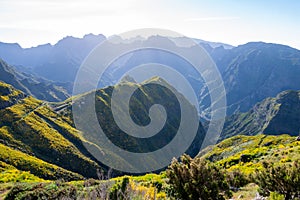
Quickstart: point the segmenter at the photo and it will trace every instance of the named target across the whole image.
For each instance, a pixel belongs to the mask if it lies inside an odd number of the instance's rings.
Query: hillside
[[[268,135],[261,134],[254,136],[245,136],[241,135],[232,137],[225,140],[213,146],[208,147],[200,152],[197,157],[202,157],[207,159],[221,166],[230,171],[231,170],[238,169],[247,174],[253,173],[255,169],[261,169],[263,162],[268,162],[276,164],[290,163],[291,162],[300,159],[300,141],[297,141],[296,138],[288,135],[282,135],[274,136]]]
[[[41,100],[52,101],[63,101],[69,97],[70,89],[72,88],[70,83],[61,83],[49,81],[42,78],[24,73],[19,72],[18,70],[13,67],[9,65],[4,61],[0,59],[0,80],[9,84],[22,91],[27,95],[31,95]]]
[[[275,97],[271,98],[267,98],[261,102],[256,104],[254,107],[247,112],[243,113],[238,113],[228,117],[225,122],[223,131],[221,135],[221,139],[227,138],[236,135],[240,134],[247,135],[256,135],[261,133],[266,134],[271,134],[276,135],[285,133],[294,136],[298,136],[300,133],[300,117],[299,113],[300,107],[300,91],[285,91],[280,93]]]
[[[66,180],[79,179],[86,177],[96,177],[97,170],[102,168],[97,163],[93,161],[90,155],[84,147],[83,142],[80,138],[79,132],[75,129],[65,120],[50,109],[47,104],[30,96],[26,95],[20,91],[7,84],[0,82],[0,134],[1,152],[0,161],[19,170],[27,171],[39,177],[46,179],[57,179],[61,178]]]
[[[180,107],[186,108],[186,115],[197,116],[197,110],[179,93],[173,89],[172,92],[163,87],[157,87],[157,83],[164,84],[169,84],[160,78],[155,77],[140,84],[131,82],[124,81],[114,86],[111,86],[81,95],[76,96],[61,103],[56,103],[51,105],[56,112],[68,118],[72,118],[72,110],[77,109],[80,114],[77,114],[75,119],[78,123],[82,124],[80,128],[85,128],[89,130],[88,132],[83,132],[83,137],[89,141],[91,141],[98,146],[102,153],[98,155],[104,154],[104,159],[109,162],[114,159],[121,165],[122,163],[130,169],[136,165],[149,164],[149,158],[154,165],[162,158],[148,157],[144,156],[144,163],[129,163],[122,157],[116,154],[111,149],[103,136],[98,131],[98,122],[107,138],[120,148],[130,152],[143,153],[152,152],[165,146],[175,137],[179,128],[181,117],[181,112]],[[120,91],[125,94],[136,87],[136,91],[130,101],[130,116],[135,124],[145,126],[150,123],[149,112],[150,107],[155,104],[161,104],[165,109],[167,116],[164,126],[157,130],[156,134],[148,138],[133,137],[118,126],[113,115],[111,105],[111,98],[113,90]],[[198,130],[194,139],[191,145],[185,152],[193,157],[199,152],[205,133],[201,123],[197,120],[198,126]],[[136,125],[128,123],[126,110],[120,109],[121,105],[125,105],[126,101],[119,101],[120,104],[116,112],[119,118],[126,123],[123,124],[126,130],[133,131]],[[91,106],[94,99],[96,100],[95,109],[97,116],[97,124],[91,123],[92,119],[91,114],[93,111]],[[164,122],[161,111],[158,113],[150,118],[158,122]],[[188,127],[191,124],[185,124],[187,132],[181,133],[187,136],[191,134],[192,128]],[[179,103],[173,93],[173,91],[179,99]],[[148,130],[155,131],[157,127]],[[168,158],[170,162],[173,157]],[[94,147],[90,150],[94,151]]]
[[[296,49],[283,45],[260,42],[251,42],[228,50],[221,48],[212,49],[210,53],[217,65],[222,75],[227,95],[228,113],[231,114],[236,111],[245,112],[252,108],[257,103],[268,97],[272,97],[285,90],[299,90],[300,86],[299,82],[300,76],[300,51]]]
[[[93,92],[76,96],[61,103],[47,103],[29,96],[7,84],[0,82],[0,143],[14,155],[28,155],[28,162],[33,159],[37,159],[44,163],[57,166],[69,173],[76,173],[78,177],[97,177],[97,171],[102,169],[102,164],[94,158],[95,154],[91,155],[89,149],[105,152],[107,159],[113,157],[126,165],[132,165],[108,148],[106,149],[102,139],[97,136],[97,131],[92,135],[82,133],[75,129],[72,119],[72,101],[81,105],[89,95],[93,95]],[[152,137],[152,141],[130,137],[119,128],[111,114],[111,109],[110,104],[113,87],[108,87],[96,91],[96,112],[100,123],[103,129],[112,142],[129,151],[138,152],[145,152],[152,151],[169,143],[177,132],[180,118],[178,107],[174,107],[172,97],[169,91],[157,88],[145,89],[141,90],[147,94],[143,98],[143,93],[137,95],[143,99],[135,98],[132,102],[132,117],[138,124],[149,123],[148,112],[149,106],[158,103],[166,107],[169,118],[158,136]],[[7,160],[6,155],[2,154],[0,157],[1,161],[18,169],[24,171],[29,171],[38,177],[46,179],[56,179],[57,175],[45,176],[28,166],[16,163],[12,160]],[[189,155],[194,156],[198,153],[205,134],[200,121],[197,135],[189,149],[185,150]],[[181,94],[180,98],[191,111],[196,115],[196,111]],[[134,86],[141,87],[138,83],[123,82],[119,84],[130,88]],[[153,79],[146,82],[149,84],[164,80],[158,79]],[[156,102],[158,96],[165,96],[161,102]],[[116,85],[114,89],[118,89],[121,85]],[[70,180],[71,178],[66,175],[64,178]],[[89,113],[85,119],[89,120]],[[124,112],[119,110],[120,115]],[[154,159],[152,163],[156,163]],[[17,159],[13,157],[10,159]]]
[[[30,183],[16,184],[11,190],[11,185],[0,185],[2,189],[6,192],[2,194],[0,189],[0,197],[6,197],[6,199],[25,198],[40,196],[47,197],[47,199],[68,198],[74,199],[79,198],[93,199],[98,198],[118,199],[124,197],[131,199],[160,199],[168,200],[174,198],[174,193],[170,193],[171,186],[168,180],[166,171],[159,174],[147,174],[143,176],[125,176],[115,178],[105,181],[90,180],[65,183],[58,182]],[[264,163],[274,164],[276,166],[284,166],[300,159],[299,155],[300,151],[300,141],[296,141],[296,138],[286,135],[274,136],[258,135],[256,136],[236,136],[225,140],[219,144],[208,147],[202,151],[195,160],[201,157],[213,161],[207,166],[215,166],[211,170],[221,167],[223,173],[229,175],[238,170],[247,177],[255,171],[263,168]],[[258,185],[251,183],[239,189],[232,188],[233,196],[231,199],[243,199],[248,200],[258,198]],[[184,160],[185,164],[176,165],[190,167],[186,164],[189,160]],[[187,173],[181,180],[186,180]],[[202,187],[202,185],[196,185],[196,188]],[[197,173],[197,171],[193,171],[191,174]],[[205,178],[211,178],[207,174]],[[190,185],[194,182],[188,182]],[[222,176],[222,174],[217,175]]]

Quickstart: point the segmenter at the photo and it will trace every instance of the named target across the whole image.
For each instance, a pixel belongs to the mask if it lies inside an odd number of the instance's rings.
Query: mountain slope
[[[90,124],[92,108],[84,105],[92,105],[91,98],[96,100],[95,104],[97,119],[105,135],[117,146],[127,151],[139,153],[145,153],[154,151],[163,147],[169,143],[177,133],[181,118],[180,111],[177,106],[173,96],[169,90],[165,90],[160,87],[155,86],[158,82],[168,84],[163,80],[156,77],[144,82],[145,87],[139,83],[128,82],[124,80],[120,83],[114,86],[110,86],[96,91],[81,95],[76,96],[62,103],[52,104],[54,110],[67,118],[72,118],[72,104],[80,110],[80,114],[76,116],[76,121],[93,130],[87,134],[83,133],[83,137],[94,143],[107,154],[116,158],[117,160],[121,160],[126,163],[123,159],[118,156],[115,152],[111,152],[109,148],[104,148],[110,144],[105,143],[105,138],[99,133],[98,124]],[[111,98],[113,90],[119,91],[120,89],[124,94],[132,88],[136,88],[136,92],[130,100],[130,116],[135,124],[145,126],[150,123],[149,112],[150,105],[158,104],[162,105],[166,110],[167,114],[167,118],[163,127],[155,133],[157,134],[148,138],[135,138],[131,136],[118,126],[112,113],[111,102]],[[195,122],[199,124],[197,135],[190,147],[185,152],[194,157],[199,152],[205,133],[203,128],[200,122]],[[197,116],[197,111],[182,95],[177,92],[180,99],[183,103],[179,105],[188,108],[186,111],[193,115]],[[116,112],[120,118],[125,120],[126,130],[134,130],[134,126],[129,124],[124,116],[127,116],[126,111],[119,108],[122,105],[119,105]],[[160,113],[151,118],[159,122],[165,121]],[[151,158],[154,164],[158,158]],[[187,135],[192,133],[188,132],[182,133]],[[120,104],[126,104],[123,100]],[[129,166],[133,163],[127,163]]]
[[[237,169],[247,174],[251,174],[253,172],[257,169],[261,169],[263,166],[263,162],[269,162],[278,165],[278,164],[291,162],[300,159],[300,141],[297,141],[296,138],[288,135],[270,136],[261,134],[254,136],[245,136],[241,135],[232,137],[225,140],[213,146],[208,147],[200,152],[197,156],[203,157],[218,164],[226,169],[231,170]]]
[[[157,87],[152,88],[153,84],[158,82],[162,83],[162,79],[155,78],[144,83],[152,87],[150,89],[143,88],[140,84],[124,81],[120,85],[112,86],[88,93],[73,97],[61,103],[52,103],[50,108],[46,102],[41,101],[29,96],[7,84],[0,82],[0,143],[2,143],[4,149],[8,149],[16,155],[28,155],[40,160],[39,162],[43,162],[57,166],[71,173],[75,173],[79,176],[90,177],[96,177],[98,169],[102,169],[103,164],[96,160],[94,156],[90,154],[90,149],[104,152],[108,159],[114,156],[118,161],[125,160],[115,152],[106,149],[106,145],[97,135],[97,127],[95,127],[95,135],[87,135],[83,132],[76,130],[72,120],[72,103],[83,105],[89,95],[96,95],[96,111],[99,122],[111,141],[129,151],[141,152],[146,151],[153,151],[166,145],[172,140],[173,134],[177,134],[178,126],[181,123],[179,111],[171,98],[170,91]],[[140,93],[131,102],[132,111],[131,116],[135,123],[142,124],[149,123],[149,119],[148,114],[150,105],[157,103],[163,105],[166,109],[168,116],[166,123],[158,136],[152,137],[152,141],[131,138],[120,129],[110,114],[111,112],[110,102],[113,88],[118,89],[122,86],[131,88],[134,86],[140,88]],[[197,135],[190,147],[186,151],[189,155],[194,156],[199,152],[205,133],[200,122],[196,122],[199,123]],[[48,177],[44,177],[29,166],[23,167],[12,161],[6,159],[5,155],[0,156],[0,160],[20,170],[28,170],[33,174],[39,177],[49,179],[55,179],[56,175]],[[196,109],[180,94],[178,94],[183,103],[179,105],[189,107],[190,112],[197,116]],[[65,175],[66,179],[77,179]],[[90,113],[83,119],[89,119]],[[125,114],[120,109],[119,114]],[[31,157],[26,162],[31,163]],[[162,116],[156,116],[159,120]],[[12,159],[18,159],[13,156]]]
[[[56,175],[44,177],[41,173],[34,170],[34,162],[40,163],[42,162],[48,165],[57,165],[61,171],[67,172],[64,177],[69,180],[74,178],[77,179],[83,176],[88,177],[97,177],[97,170],[102,168],[96,162],[92,160],[93,158],[86,150],[80,137],[79,131],[75,129],[65,120],[50,109],[45,103],[30,96],[26,96],[22,92],[15,89],[10,85],[0,82],[0,103],[1,107],[0,114],[0,142],[4,145],[0,146],[7,151],[12,151],[9,161],[1,153],[0,159],[8,164],[12,165],[18,169],[24,170],[28,170],[35,175],[51,179],[58,179]],[[17,160],[27,154],[29,159],[24,162],[29,164],[19,164],[13,160]],[[68,173],[78,174],[72,178],[67,176]]]
[[[0,59],[0,80],[12,85],[16,88],[22,91],[27,94],[35,97],[42,100],[53,101],[61,101],[66,99],[70,96],[69,93],[71,88],[68,83],[57,83],[51,82],[41,78],[39,78],[33,75],[29,75],[24,73],[18,72],[17,70]]]
[[[262,133],[267,134],[281,134],[285,133],[294,136],[298,136],[300,133],[300,91],[285,91],[280,93],[274,98],[268,98],[257,104],[253,108],[247,112],[243,113],[238,113],[228,117],[225,122],[223,131],[221,135],[221,139],[227,138],[236,135],[241,134],[250,135],[254,135]]]
[[[222,75],[227,94],[228,112],[230,115],[236,111],[242,112],[246,112],[257,103],[268,97],[274,96],[285,90],[300,90],[300,85],[299,81],[300,77],[300,51],[287,46],[276,44],[272,44],[260,42],[253,42],[230,49],[218,48],[212,49],[210,53],[217,65]]]

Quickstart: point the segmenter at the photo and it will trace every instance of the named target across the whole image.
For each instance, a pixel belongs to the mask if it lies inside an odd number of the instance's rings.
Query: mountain
[[[287,46],[260,42],[254,42],[229,49],[222,47],[213,48],[208,45],[203,45],[217,65],[223,80],[227,98],[227,112],[229,116],[235,112],[246,112],[257,103],[268,97],[276,95],[285,90],[299,90],[300,86],[299,82],[300,76],[300,51]],[[201,110],[201,116],[209,116],[210,96],[204,81],[190,63],[173,54],[162,51],[149,49],[134,52],[129,55],[121,57],[108,68],[105,75],[107,79],[105,83],[109,85],[109,83],[119,79],[123,74],[136,66],[149,62],[158,63],[168,66],[182,74],[188,80],[198,97]],[[161,36],[153,36],[144,41],[145,44],[163,44],[171,49],[177,45],[173,41]],[[111,49],[120,48],[131,45],[131,44],[123,44],[111,45]],[[149,72],[143,71],[136,77],[144,77],[152,71],[149,68]],[[165,76],[170,75],[162,70],[159,75]],[[183,50],[189,49],[193,47],[179,47]]]
[[[9,84],[22,91],[27,95],[31,95],[41,100],[52,101],[61,101],[66,99],[70,97],[71,89],[72,88],[71,83],[62,83],[49,81],[43,78],[26,73],[22,73],[17,70],[12,66],[8,65],[7,63],[0,59],[0,81],[3,81]]]
[[[34,73],[47,79],[55,81],[66,82],[73,82],[77,71],[85,57],[89,54],[91,50],[106,39],[106,37],[100,34],[98,35],[88,34],[81,38],[77,38],[70,36],[63,38],[54,45],[49,44],[45,44],[30,48],[22,48],[18,43],[6,43],[0,42],[0,57],[23,72]],[[218,47],[223,47],[227,49],[233,48],[233,46],[221,43],[210,42],[198,39],[194,39],[195,42],[204,45],[215,48]],[[120,43],[126,43],[128,44],[136,42],[147,42],[150,38],[136,37],[129,39],[125,39],[119,38],[120,45],[119,48],[123,45]],[[186,41],[184,38],[176,38],[162,37],[163,41],[161,42],[168,42],[175,41],[180,45],[184,45]]]
[[[210,54],[216,63],[222,75],[227,95],[228,114],[232,114],[236,111],[241,112],[246,112],[257,103],[268,97],[272,97],[285,90],[300,90],[300,85],[299,81],[300,77],[300,51],[296,49],[283,45],[258,42],[252,42],[230,49],[225,49],[221,47],[210,50]]]
[[[0,157],[0,162],[23,171],[28,171],[34,175],[44,179],[48,179],[52,180],[56,179],[75,180],[81,179],[84,177],[97,177],[97,170],[102,168],[93,159],[89,153],[85,148],[83,144],[85,141],[80,138],[80,133],[70,125],[69,121],[56,113],[44,102],[27,95],[20,91],[5,83],[0,82],[0,146],[1,150]]]
[[[209,54],[216,64],[222,76],[227,94],[228,115],[238,112],[246,112],[257,103],[268,97],[273,96],[285,90],[300,90],[299,80],[300,76],[300,51],[296,49],[283,45],[260,42],[252,42],[234,47],[219,43],[212,43],[195,39]],[[32,74],[34,73],[53,81],[59,81],[64,82],[68,81],[73,82],[80,65],[84,59],[94,47],[107,39],[102,35],[94,35],[90,34],[80,38],[68,37],[64,38],[54,45],[48,44],[26,49],[22,49],[18,44],[12,44],[0,43],[0,56],[9,63],[16,66],[20,70]],[[141,51],[132,52],[124,56],[117,58],[106,71],[103,82],[100,83],[99,88],[116,84],[118,79],[122,77],[126,71],[130,70],[135,66],[149,62],[154,63],[158,63],[169,66],[179,72],[187,79],[198,96],[201,111],[200,115],[209,119],[210,114],[209,107],[211,103],[209,93],[203,80],[190,64],[183,59],[170,53],[149,49]],[[139,43],[157,43],[172,47],[178,46],[184,49],[193,47],[186,45],[187,41],[183,38],[172,38],[157,35],[146,38],[139,37],[128,40],[119,38],[116,43],[110,45],[111,51],[121,49]],[[148,73],[140,73],[141,77]]]
[[[144,164],[149,164],[149,158],[154,166],[164,159],[145,154],[143,158],[144,162],[135,163],[131,163],[125,157],[121,157],[114,152],[106,138],[109,138],[110,142],[122,149],[130,152],[141,153],[146,153],[155,151],[165,146],[171,142],[177,133],[185,135],[185,139],[188,138],[192,131],[194,122],[191,117],[187,122],[184,118],[185,123],[182,123],[181,119],[184,115],[197,117],[197,111],[183,95],[177,92],[174,88],[170,91],[171,86],[161,78],[155,77],[142,83],[135,83],[133,79],[126,77],[123,81],[116,85],[79,95],[61,103],[56,103],[52,105],[53,109],[59,114],[68,118],[73,118],[77,125],[82,124],[78,127],[81,131],[84,128],[83,137],[97,145],[101,152],[100,156],[107,155],[104,159],[108,163],[115,159],[119,166],[123,164],[130,170],[134,164],[147,168]],[[196,136],[189,147],[185,152],[194,157],[199,152],[205,133],[201,123],[197,119],[198,128]],[[151,125],[150,122],[157,126],[147,129],[141,133],[156,133],[152,136],[144,136],[134,137],[130,134],[136,130],[136,125],[144,126]],[[113,91],[120,92],[121,95],[115,108],[115,115],[112,111],[112,99]],[[165,109],[167,117],[164,119],[162,110],[151,111],[150,107],[156,104],[162,105]],[[136,89],[130,98],[129,105],[129,116],[123,108],[127,105],[126,96],[134,89]],[[169,152],[164,155],[159,156],[165,156],[171,161],[174,156],[168,158],[169,154],[175,155],[173,152]],[[97,121],[93,121],[91,113],[96,112]],[[134,124],[129,123],[127,116],[132,118]],[[100,133],[98,123],[106,136]],[[181,109],[185,110],[185,114],[181,115]],[[156,86],[161,84],[169,86],[167,87]],[[95,111],[93,105],[94,98],[95,100]],[[175,149],[174,151],[178,150],[178,144]],[[117,113],[118,123],[115,117]],[[185,130],[185,132],[180,132],[180,130]],[[115,166],[113,162],[110,166]]]
[[[93,48],[105,39],[104,35],[99,35],[87,34],[82,39],[69,36],[64,38],[56,43],[55,45],[47,44],[35,47],[22,49],[20,45],[16,44],[0,43],[0,57],[10,64],[16,66],[23,66],[17,69],[22,69],[26,72],[32,72],[47,79],[55,81],[64,82],[73,82],[77,71],[83,60]]]
[[[290,91],[292,90],[279,93],[276,97],[272,98],[267,98],[261,102],[256,104],[254,107],[247,112],[243,113],[236,113],[231,116],[227,117],[225,122],[223,131],[221,135],[221,139],[228,138],[240,134],[246,135],[269,134],[277,135],[282,134],[288,134],[294,136],[300,135],[300,91]]]
[[[99,171],[108,169],[105,165],[96,160],[95,155],[90,153],[91,149],[103,152],[108,159],[114,157],[122,163],[124,159],[115,152],[110,150],[97,135],[97,126],[94,135],[90,135],[84,132],[78,131],[75,127],[73,120],[73,111],[72,104],[78,104],[83,108],[84,104],[90,95],[96,99],[96,111],[99,122],[109,139],[117,145],[129,151],[140,152],[149,152],[161,147],[169,143],[177,133],[180,122],[180,107],[187,107],[188,111],[197,116],[196,110],[182,95],[178,94],[183,104],[175,106],[173,100],[169,99],[174,97],[169,90],[153,87],[153,83],[164,82],[161,79],[153,78],[146,83],[152,87],[147,89],[136,83],[124,81],[118,85],[108,87],[70,98],[63,102],[53,103],[49,103],[37,99],[22,92],[5,83],[0,82],[0,148],[2,149],[0,155],[0,167],[16,169],[22,171],[28,171],[33,175],[44,179],[51,180],[61,178],[67,180],[74,180],[83,179],[83,177],[91,177],[96,178]],[[150,141],[146,139],[139,139],[131,137],[120,129],[113,118],[110,103],[113,89],[117,90],[121,87],[138,88],[142,89],[133,100],[131,104],[132,109],[131,116],[135,123],[145,125],[149,122],[148,111],[151,105],[156,103],[161,104],[165,107],[168,117],[165,125],[160,132],[157,137],[152,137]],[[190,156],[195,156],[199,152],[205,133],[200,122],[197,134],[193,142],[186,151]],[[89,121],[91,114],[87,113],[86,117],[82,118]],[[159,102],[155,101],[161,96],[165,97]],[[123,110],[118,110],[119,115],[125,114]],[[163,120],[159,114],[158,120]],[[133,164],[125,161],[127,165]],[[157,162],[153,159],[152,163]],[[186,132],[183,134],[190,134]]]

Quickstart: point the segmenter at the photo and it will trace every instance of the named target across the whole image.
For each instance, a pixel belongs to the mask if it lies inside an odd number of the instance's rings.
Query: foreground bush
[[[272,164],[264,163],[264,168],[261,170],[257,170],[252,178],[255,183],[260,187],[259,191],[261,195],[268,196],[273,192],[283,195],[286,200],[293,199],[300,199],[300,161],[298,160],[290,164],[284,164],[276,166]]]
[[[169,180],[170,188],[170,195],[180,199],[189,200],[193,200],[197,199],[204,200],[208,199],[215,200],[222,200],[226,197],[231,197],[231,192],[228,184],[226,180],[226,176],[223,170],[206,160],[199,158],[193,159],[186,155],[181,157],[181,162],[173,160],[166,173]]]

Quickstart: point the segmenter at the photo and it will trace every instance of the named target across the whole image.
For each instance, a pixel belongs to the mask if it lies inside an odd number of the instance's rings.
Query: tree
[[[300,161],[298,160],[292,163],[288,164],[283,164],[274,166],[274,164],[264,163],[264,168],[261,170],[257,170],[252,178],[255,183],[259,185],[260,189],[259,190],[260,194],[265,196],[269,196],[271,192],[275,192],[284,195],[286,200],[293,199],[300,199]]]
[[[184,155],[180,158],[181,162],[175,159],[174,159],[169,167],[166,172],[168,178],[171,189],[170,190],[170,195],[180,199],[189,200],[193,200],[197,199],[204,200],[221,200],[226,198],[224,197],[231,197],[231,192],[228,184],[226,180],[226,175],[220,168],[206,160],[201,158],[197,158],[193,159],[186,155]]]

